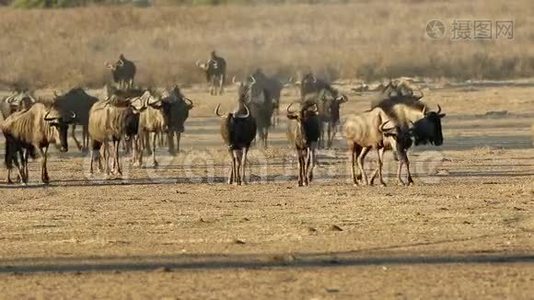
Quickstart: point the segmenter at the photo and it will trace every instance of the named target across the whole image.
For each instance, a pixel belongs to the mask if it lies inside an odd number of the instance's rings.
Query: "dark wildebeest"
[[[340,120],[340,110],[341,104],[348,101],[348,97],[337,90],[324,80],[317,78],[311,73],[305,74],[300,83],[300,94],[302,102],[309,102],[317,104],[319,112],[319,117],[321,121],[321,133],[319,143],[319,147],[324,148],[330,148],[337,132],[337,126]]]
[[[238,96],[247,105],[250,110],[250,112],[256,123],[257,135],[265,148],[267,148],[267,142],[269,129],[271,125],[271,119],[273,112],[272,98],[270,95],[268,90],[263,86],[259,84],[253,76],[249,76],[245,83],[233,81],[234,83],[239,85],[238,90]]]
[[[220,104],[216,107],[215,114],[223,119],[221,125],[221,136],[228,149],[232,162],[228,180],[228,184],[236,183],[237,185],[246,184],[245,177],[247,154],[251,144],[255,137],[256,133],[256,123],[249,110],[243,98],[239,99],[239,107],[237,111],[233,113],[229,113],[225,115],[219,113]]]
[[[193,102],[182,94],[177,85],[162,99],[162,101],[170,104],[170,114],[168,126],[168,131],[167,138],[169,153],[173,155],[180,151],[180,145],[181,135],[184,131],[184,124],[187,119],[189,115],[189,110],[193,109]],[[176,136],[176,145],[175,147],[174,140],[174,136]]]
[[[226,63],[225,59],[217,55],[215,51],[212,51],[210,58],[206,63],[202,63],[199,61],[196,62],[197,67],[201,68],[205,73],[207,81],[209,85],[209,90],[211,95],[222,94],[223,92],[223,87],[225,83],[226,77]]]
[[[19,176],[24,184],[28,181],[28,156],[32,155],[37,148],[41,158],[41,180],[44,184],[49,182],[49,177],[47,169],[47,154],[49,145],[53,143],[60,143],[60,151],[64,152],[68,151],[67,134],[69,123],[73,121],[76,116],[72,111],[66,112],[62,110],[54,105],[48,107],[41,103],[36,103],[27,110],[13,114],[5,120],[1,128],[8,143],[5,160],[8,168],[12,167],[12,163],[17,160],[16,156],[25,155],[21,160],[22,164],[19,169]],[[25,153],[21,151],[24,147]]]
[[[110,171],[117,174],[122,175],[122,171],[120,166],[119,147],[121,139],[129,137],[128,130],[135,130],[138,125],[139,120],[136,116],[136,109],[131,103],[129,99],[115,95],[111,95],[108,99],[100,100],[92,106],[89,115],[89,134],[91,138],[91,161],[90,172],[93,173],[93,163],[98,162],[100,165],[100,151],[102,146],[104,146],[104,160],[106,164],[106,172],[109,176]],[[113,142],[113,154],[111,171],[109,165],[109,142]],[[137,134],[131,132],[129,134]]]
[[[113,81],[118,84],[120,88],[129,88],[133,87],[135,75],[136,75],[136,67],[133,62],[126,59],[123,54],[120,54],[118,61],[113,64],[106,62],[106,67],[110,69],[112,73]]]
[[[71,128],[71,136],[75,143],[78,149],[84,151],[88,149],[89,143],[88,125],[89,123],[89,112],[94,103],[98,102],[98,98],[89,95],[81,88],[74,88],[62,95],[55,94],[55,100],[54,98],[55,105],[66,111],[72,111],[76,114],[76,118],[72,124]],[[77,140],[75,132],[77,124],[82,126],[82,144]]]
[[[320,120],[318,116],[317,104],[310,104],[303,102],[301,104],[301,109],[297,112],[289,111],[293,103],[291,103],[287,108],[287,116],[290,121],[288,128],[288,137],[290,141],[295,147],[297,151],[299,172],[298,177],[298,185],[301,186],[305,185],[306,187],[313,179],[313,171],[315,164],[315,150],[320,134]]]
[[[257,69],[251,76],[255,81],[257,86],[262,88],[266,90],[271,99],[271,102],[273,106],[272,125],[275,126],[278,124],[279,109],[281,94],[281,92],[284,86],[277,78],[273,77],[268,77],[261,69]]]

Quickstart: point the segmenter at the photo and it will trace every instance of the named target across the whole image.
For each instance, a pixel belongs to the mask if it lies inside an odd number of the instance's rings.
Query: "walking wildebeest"
[[[249,76],[246,82],[237,82],[233,79],[234,83],[239,85],[238,90],[238,97],[247,104],[247,106],[250,110],[250,112],[256,123],[257,133],[258,138],[262,143],[264,148],[267,148],[267,142],[269,129],[271,125],[271,118],[273,111],[272,97],[270,95],[268,90],[263,86],[259,84],[253,76]]]
[[[72,122],[71,129],[71,136],[75,143],[78,149],[84,151],[88,149],[89,143],[88,125],[89,123],[89,112],[94,103],[98,102],[98,98],[89,95],[81,88],[74,88],[62,95],[55,94],[55,100],[54,98],[55,105],[66,111],[73,111],[76,115],[76,119]],[[77,140],[75,132],[77,124],[82,126],[82,144]]]
[[[169,153],[173,155],[180,151],[180,145],[181,135],[184,131],[184,124],[187,119],[189,115],[189,110],[193,109],[193,102],[182,94],[177,85],[168,93],[168,95],[162,99],[162,101],[170,104],[170,115],[168,125],[168,131],[167,138]],[[174,136],[176,136],[176,145],[175,147],[174,140]]]
[[[62,110],[54,105],[48,107],[41,103],[35,103],[28,110],[13,114],[4,121],[1,127],[7,142],[9,151],[6,151],[6,162],[8,168],[13,166],[11,164],[15,160],[17,155],[21,156],[23,147],[25,150],[24,157],[20,160],[22,165],[19,170],[19,175],[23,184],[28,182],[28,170],[27,165],[29,156],[37,149],[41,158],[41,180],[44,184],[49,182],[49,177],[47,167],[47,155],[49,145],[53,143],[60,143],[60,152],[68,152],[67,133],[69,124],[75,119],[76,115],[70,111],[66,112]],[[9,157],[14,154],[16,157]]]
[[[239,98],[239,106],[236,112],[224,115],[219,113],[220,104],[216,107],[215,114],[222,119],[221,126],[221,136],[228,149],[232,162],[228,180],[228,184],[232,184],[235,180],[236,185],[246,184],[245,176],[247,156],[250,146],[256,135],[256,123],[250,112],[243,98]]]
[[[297,112],[289,111],[293,103],[291,103],[287,108],[287,118],[291,121],[288,127],[288,137],[290,141],[295,147],[297,151],[299,172],[298,177],[298,185],[301,186],[305,185],[306,187],[313,179],[313,171],[315,164],[315,150],[320,134],[320,120],[318,116],[317,104],[310,104],[305,102],[301,102],[301,109]]]
[[[122,175],[122,171],[120,166],[119,147],[121,139],[128,137],[128,129],[132,126],[131,121],[134,121],[133,127],[138,125],[138,117],[135,116],[136,110],[128,99],[115,95],[111,95],[108,99],[100,100],[92,106],[89,115],[89,134],[91,138],[91,161],[90,172],[93,173],[93,164],[97,161],[100,165],[100,151],[102,146],[104,146],[104,160],[106,164],[106,172],[108,175],[112,172]],[[111,171],[109,165],[109,142],[113,143],[113,154]]]
[[[225,83],[226,77],[226,63],[225,59],[217,55],[215,51],[212,51],[210,58],[206,63],[202,63],[199,61],[196,62],[197,67],[201,68],[205,73],[207,81],[209,85],[209,91],[211,95],[223,94],[223,87]]]
[[[133,87],[135,75],[136,75],[136,67],[133,62],[126,59],[123,54],[120,54],[118,61],[113,64],[106,62],[105,64],[107,68],[111,70],[113,79],[114,82],[119,85],[120,88],[129,88]]]

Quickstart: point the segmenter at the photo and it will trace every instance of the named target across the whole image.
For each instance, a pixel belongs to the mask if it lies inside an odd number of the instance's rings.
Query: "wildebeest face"
[[[430,143],[434,145],[439,146],[443,144],[443,139],[441,123],[441,119],[447,115],[441,112],[441,108],[438,104],[438,112],[426,112],[423,118],[417,121],[413,124],[412,132],[415,139],[415,145]]]
[[[55,135],[54,139],[60,143],[60,152],[68,152],[68,147],[67,136],[69,124],[73,122],[76,117],[76,114],[72,112],[66,113],[68,114],[63,114],[55,108],[50,108],[52,109],[48,110],[44,117],[44,119],[49,125],[55,129]]]

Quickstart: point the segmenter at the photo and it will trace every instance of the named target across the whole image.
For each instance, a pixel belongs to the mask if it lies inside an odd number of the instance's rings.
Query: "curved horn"
[[[252,81],[251,80],[251,85],[254,85],[256,82],[256,78],[255,80],[254,76],[251,75],[250,77]]]
[[[418,91],[420,94],[420,96],[416,97],[418,101],[419,100],[422,99],[424,96],[423,92],[421,92],[423,91],[419,89]]]
[[[437,104],[438,108],[437,114],[440,114],[442,109],[441,108],[439,104],[438,105]]]
[[[315,103],[311,106],[315,109],[311,110],[316,113],[318,112],[318,107],[317,103]]]
[[[422,114],[425,115],[426,115],[427,111],[427,107],[425,104],[422,110]]]
[[[292,114],[296,112],[293,111],[290,111],[291,106],[296,102],[291,102],[293,103],[290,103],[286,110],[288,114]]]
[[[215,113],[218,117],[225,118],[225,116],[220,114],[219,115],[219,111],[221,104],[218,104],[215,110]]]
[[[71,113],[70,119],[71,118],[70,120],[72,121],[72,120],[76,119],[76,113],[73,111],[69,112]]]
[[[124,65],[124,61],[121,59],[120,58],[117,62],[117,65],[121,67]]]
[[[184,100],[188,102],[189,102],[189,106],[193,107],[194,106],[193,101],[188,98],[184,97],[183,98]]]
[[[247,115],[241,116],[237,116],[235,117],[245,119],[248,118],[250,116],[250,112],[246,104],[243,104],[245,108],[247,113],[245,114]]]
[[[106,61],[105,64],[105,66],[109,69],[113,70],[114,68],[114,66],[110,63]]]
[[[388,120],[384,122],[379,126],[379,131],[383,133],[391,129],[393,128],[386,129],[384,128],[386,124],[387,124],[391,121],[389,120]]]
[[[50,110],[48,110],[45,115],[44,118],[45,121],[52,121],[58,119],[57,117],[53,117],[53,118],[48,117],[50,113]]]

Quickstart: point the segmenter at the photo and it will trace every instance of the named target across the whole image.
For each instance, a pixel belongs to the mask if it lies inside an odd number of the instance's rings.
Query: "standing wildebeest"
[[[55,100],[54,98],[55,105],[61,108],[65,111],[72,111],[76,114],[76,118],[72,124],[71,135],[72,138],[75,142],[78,149],[84,151],[88,149],[89,143],[88,125],[89,123],[89,112],[94,103],[98,102],[98,98],[89,95],[81,88],[74,88],[62,95],[55,94]],[[75,132],[77,124],[82,126],[82,144],[77,140]]]
[[[20,92],[16,92],[11,95],[4,98],[0,101],[0,111],[4,120],[10,115],[15,112],[29,109],[36,101],[31,93],[27,91],[22,91]]]
[[[150,134],[152,134],[152,153],[153,166],[157,167],[158,164],[156,158],[156,143],[158,134],[162,134],[167,131],[168,121],[170,117],[170,104],[162,101],[161,97],[155,97],[148,89],[142,96],[131,99],[130,101],[134,106],[138,107],[138,103],[140,104],[138,125],[137,152],[138,157],[133,163],[142,166],[142,161],[144,149],[145,147],[149,147],[150,139]]]
[[[212,51],[210,58],[206,63],[202,63],[199,61],[196,62],[197,67],[201,68],[205,73],[207,81],[209,85],[209,90],[211,95],[222,94],[223,92],[223,87],[225,83],[226,77],[226,63],[225,59],[217,55],[215,51]]]
[[[113,64],[106,62],[105,64],[107,68],[111,70],[114,82],[118,84],[120,88],[130,88],[133,86],[136,73],[136,67],[133,62],[126,59],[123,54],[120,54],[119,60]]]
[[[116,95],[111,95],[108,99],[100,100],[92,106],[89,115],[89,134],[91,138],[91,161],[90,172],[93,173],[93,163],[97,162],[100,163],[100,149],[104,145],[104,160],[106,164],[106,172],[109,176],[110,171],[109,162],[109,153],[108,142],[113,142],[113,155],[111,172],[122,175],[122,171],[120,165],[119,148],[120,140],[128,136],[128,129],[131,128],[131,121],[135,121],[134,128],[137,124],[139,119],[135,117],[136,108],[130,102],[130,100]]]
[[[292,102],[287,108],[287,116],[291,121],[288,128],[288,137],[291,143],[296,147],[298,158],[298,165],[299,169],[298,182],[298,186],[308,185],[313,179],[313,171],[315,163],[315,150],[320,134],[320,121],[318,115],[317,104],[311,104],[305,103],[301,103],[301,109],[297,112],[290,111],[290,107],[294,104]]]
[[[22,166],[19,169],[19,175],[23,183],[28,182],[28,156],[33,154],[33,151],[38,150],[41,158],[41,180],[44,184],[49,182],[49,177],[47,169],[47,154],[49,145],[53,143],[60,143],[61,147],[60,152],[68,152],[68,147],[67,138],[68,124],[73,121],[76,116],[73,112],[69,111],[67,113],[54,105],[48,107],[41,103],[36,103],[27,110],[12,115],[6,119],[1,128],[6,138],[7,143],[6,148],[10,151],[6,151],[6,162],[8,168],[13,167],[9,164],[18,158],[11,155],[21,155],[21,149],[25,148],[24,158],[21,159]]]
[[[238,95],[247,105],[250,110],[250,112],[256,123],[257,135],[266,149],[269,129],[271,125],[271,118],[273,111],[272,97],[270,95],[268,90],[263,86],[259,84],[253,76],[249,76],[245,83],[237,82],[233,79],[234,83],[239,85],[238,90]]]
[[[378,173],[381,183],[384,184],[382,176],[382,156],[379,152],[386,143],[392,146],[395,150],[399,149],[394,141],[384,141],[390,138],[384,134],[384,124],[390,123],[388,116],[382,109],[378,107],[366,112],[349,116],[345,122],[343,129],[344,134],[349,146],[349,154],[353,184],[357,184],[360,179],[365,185],[369,184],[367,176],[364,170],[364,158],[371,149],[375,149],[379,153],[378,158]],[[356,176],[355,161],[357,162],[360,173]],[[395,129],[398,128],[396,124],[392,123]]]
[[[333,96],[328,90],[322,90],[317,93],[311,94],[305,94],[303,103],[316,104],[318,108],[318,112],[321,123],[320,127],[321,131],[319,142],[319,146],[329,148],[332,146],[337,131],[337,127],[340,121],[340,109],[342,104],[348,101],[348,99],[346,95]],[[324,137],[326,132],[326,138]]]
[[[323,148],[324,147],[330,148],[337,132],[337,125],[339,124],[340,116],[340,105],[349,100],[346,95],[340,93],[327,82],[324,80],[316,78],[312,73],[305,74],[300,83],[300,91],[301,101],[306,102],[312,102],[316,103],[319,110],[319,117],[321,120],[321,134],[319,142],[319,147]],[[327,135],[325,140],[325,131]]]
[[[247,154],[251,144],[255,137],[256,133],[256,123],[243,99],[239,98],[239,107],[236,112],[223,115],[219,114],[220,104],[216,107],[215,114],[223,119],[221,125],[221,135],[227,147],[232,160],[231,167],[228,180],[228,184],[232,184],[235,180],[236,185],[246,184],[245,177]]]
[[[251,76],[255,81],[255,85],[262,88],[266,90],[268,94],[271,99],[272,107],[273,105],[272,125],[275,126],[278,124],[279,109],[281,94],[284,85],[275,77],[268,77],[261,69],[257,69]]]
[[[169,153],[173,155],[180,151],[180,145],[181,135],[184,131],[184,124],[187,119],[189,115],[189,110],[193,109],[193,102],[182,94],[177,85],[168,93],[168,95],[161,100],[164,102],[170,104],[170,114],[168,124],[168,131],[167,140],[169,149]],[[174,136],[176,136],[176,145],[175,147],[174,140]]]

